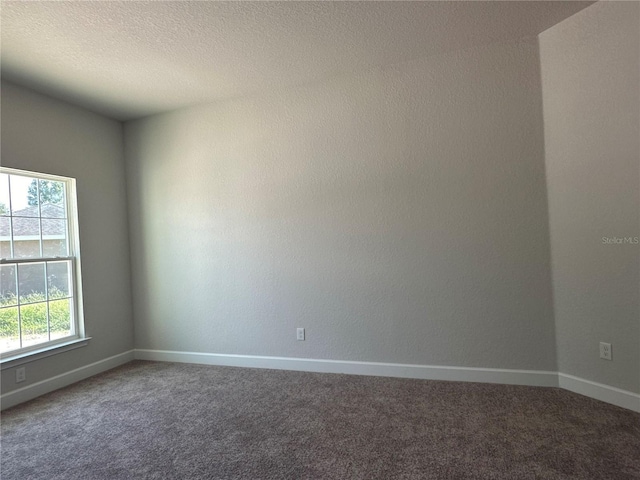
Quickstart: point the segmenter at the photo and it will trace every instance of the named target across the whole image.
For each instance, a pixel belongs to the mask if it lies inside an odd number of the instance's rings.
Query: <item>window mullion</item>
[[[8,183],[9,205],[9,210],[10,232],[10,255],[13,259],[15,255],[14,252],[14,246],[13,223],[13,208],[12,204],[11,185],[11,175],[8,175]]]
[[[19,266],[20,265],[16,264],[16,291],[17,301],[18,321],[19,345],[21,349],[23,347],[22,342],[22,325],[21,312],[20,301],[19,274],[20,274],[19,270]]]
[[[39,231],[39,235],[40,239],[39,244],[39,249],[40,257],[44,257],[43,250],[44,247],[43,242],[42,219],[41,199],[40,190],[40,180],[38,179],[36,180],[37,194],[38,209]]]
[[[5,260],[0,261],[0,264],[4,265],[8,264],[29,263],[37,263],[59,261],[66,261],[75,259],[71,256],[67,256],[63,257],[49,257],[29,258],[25,258]]]
[[[73,329],[73,334],[78,336],[80,329],[78,322],[78,312],[76,284],[76,267],[75,258],[70,261],[70,267],[69,283],[67,286],[69,293],[73,299],[71,303],[70,312],[72,316],[70,324]]]
[[[72,195],[75,198],[77,194],[71,183],[66,183],[64,187],[65,191],[65,207],[67,246],[67,253],[69,256],[74,258],[73,267],[75,270],[75,257],[78,253],[77,249],[79,233],[79,227],[77,222],[77,204],[72,204],[68,201],[68,197]],[[76,221],[71,221],[74,217]]]
[[[46,301],[47,319],[47,335],[48,341],[51,341],[51,331],[50,310],[49,299],[48,276],[48,262],[45,262],[44,265],[45,297]]]

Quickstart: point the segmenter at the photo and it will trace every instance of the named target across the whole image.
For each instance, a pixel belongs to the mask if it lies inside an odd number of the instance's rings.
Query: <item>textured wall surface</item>
[[[556,370],[538,48],[536,39],[515,44],[489,46],[408,62],[279,93],[190,108],[125,124],[136,342],[137,348],[426,364]],[[305,343],[294,340],[297,326],[308,329]]]
[[[540,35],[540,46],[543,84],[545,132],[554,292],[559,368],[562,372],[640,393],[640,245],[632,243],[604,243],[603,238],[640,237],[640,23],[640,5],[636,2],[599,2]],[[613,343],[613,362],[599,360],[599,341]]]
[[[32,92],[4,81],[1,86],[2,102],[2,166],[77,178],[77,185],[84,305],[85,328],[88,335],[93,337],[88,346],[46,358],[26,365],[27,381],[16,386],[14,368],[2,371],[2,394],[129,350],[133,347],[133,325],[131,304],[129,250],[122,135],[122,124],[79,108]]]

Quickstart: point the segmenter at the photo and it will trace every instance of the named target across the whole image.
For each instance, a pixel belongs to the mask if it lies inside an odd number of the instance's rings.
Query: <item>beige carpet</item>
[[[148,362],[137,361],[2,413],[1,480],[56,479],[495,479],[640,479],[640,415],[559,389],[429,381]]]

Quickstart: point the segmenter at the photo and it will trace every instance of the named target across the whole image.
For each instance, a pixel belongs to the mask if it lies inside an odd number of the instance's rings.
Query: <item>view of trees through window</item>
[[[74,305],[73,271],[74,265],[69,239],[69,220],[67,214],[67,182],[9,173],[4,168],[0,176],[0,252],[2,259],[0,266],[0,353],[17,351],[71,336],[76,333],[73,319]]]

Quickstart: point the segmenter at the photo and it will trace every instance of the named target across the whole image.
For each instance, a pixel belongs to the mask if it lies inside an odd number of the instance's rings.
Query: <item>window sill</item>
[[[86,337],[84,338],[76,339],[63,343],[28,352],[5,358],[0,360],[1,370],[3,370],[42,359],[51,356],[86,346],[87,346],[92,337]]]

